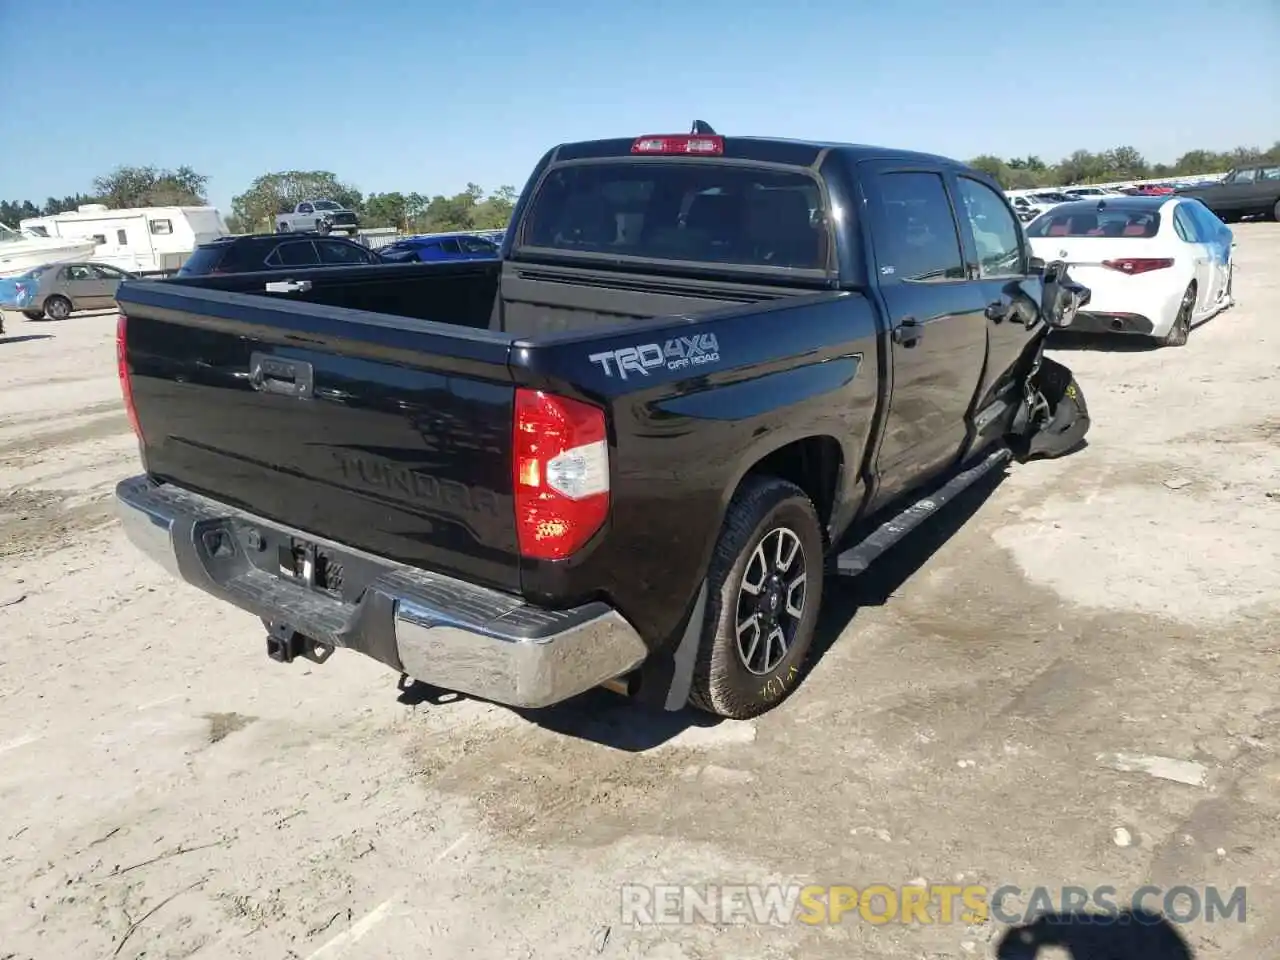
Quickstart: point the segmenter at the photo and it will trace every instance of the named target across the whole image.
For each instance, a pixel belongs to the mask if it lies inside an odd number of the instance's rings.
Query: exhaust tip
[[[1110,328],[1114,331],[1119,331],[1123,329],[1124,325],[1123,321],[1118,318],[1113,318],[1110,322]]]

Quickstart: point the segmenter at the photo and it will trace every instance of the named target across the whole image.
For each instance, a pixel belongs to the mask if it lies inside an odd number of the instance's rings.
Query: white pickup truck
[[[336,202],[329,200],[305,200],[297,204],[293,211],[280,214],[275,217],[275,230],[279,233],[314,231],[324,234],[337,230],[353,235],[357,232],[359,225],[357,214]]]

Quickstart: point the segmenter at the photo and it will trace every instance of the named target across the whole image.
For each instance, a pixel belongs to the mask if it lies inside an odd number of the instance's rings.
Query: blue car
[[[377,250],[383,259],[393,262],[430,262],[497,259],[499,255],[499,246],[474,234],[457,233],[415,236],[403,238]]]

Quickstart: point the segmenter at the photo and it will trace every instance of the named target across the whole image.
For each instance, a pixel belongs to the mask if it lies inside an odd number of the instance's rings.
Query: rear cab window
[[[540,183],[518,233],[517,252],[555,253],[583,259],[618,259],[795,271],[827,271],[829,264],[829,233],[821,189],[811,174],[705,159],[664,159],[612,159],[569,162],[550,169]]]
[[[197,247],[184,262],[178,272],[178,276],[194,276],[207,275],[216,269],[225,252],[225,247]]]

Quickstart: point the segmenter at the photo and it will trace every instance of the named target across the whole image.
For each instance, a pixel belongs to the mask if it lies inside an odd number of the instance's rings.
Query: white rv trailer
[[[224,221],[217,208],[205,206],[187,206],[111,209],[101,204],[85,204],[75,211],[21,221],[20,228],[38,236],[92,238],[95,247],[90,259],[134,272],[176,271],[190,255],[197,245],[229,234]]]

